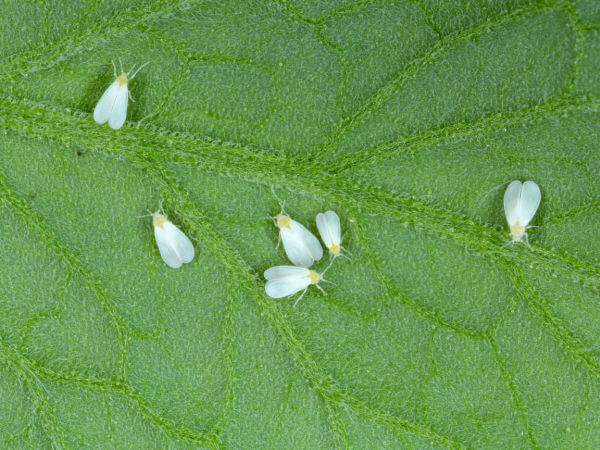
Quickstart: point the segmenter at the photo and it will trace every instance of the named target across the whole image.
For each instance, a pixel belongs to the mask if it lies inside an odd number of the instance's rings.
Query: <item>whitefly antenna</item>
[[[285,210],[285,202],[280,199],[275,192],[274,186],[272,184],[271,187],[271,191],[273,195],[278,202],[281,208],[280,214],[284,214]]]
[[[150,63],[150,61],[149,61],[143,64],[139,67],[135,71],[130,77],[128,73],[128,78],[131,80],[135,77],[140,70]],[[135,67],[135,64],[130,70],[130,72],[133,71],[133,67]]]

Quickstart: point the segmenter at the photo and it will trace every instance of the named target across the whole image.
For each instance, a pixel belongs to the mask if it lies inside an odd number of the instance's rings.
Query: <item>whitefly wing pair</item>
[[[505,192],[504,199],[504,208],[507,221],[510,229],[510,233],[513,242],[522,242],[524,236],[527,244],[527,235],[526,231],[539,206],[541,199],[541,193],[537,184],[532,181],[528,181],[521,183],[518,179],[509,184]]]
[[[301,224],[282,212],[275,217],[275,221],[276,225],[279,229],[279,238],[283,244],[287,257],[294,265],[307,268],[322,258],[323,252],[322,248],[317,238],[307,229]]]
[[[170,268],[179,268],[182,264],[191,262],[194,257],[194,248],[192,243],[188,237],[163,214],[159,212],[152,213],[155,239],[163,260]]]
[[[265,288],[268,295],[274,298],[280,298],[292,295],[306,288],[311,284],[317,284],[322,280],[322,276],[317,272],[304,267],[292,266],[277,266],[266,270],[263,275],[267,281]]]
[[[302,297],[310,285],[314,285],[318,288],[325,294],[324,290],[317,284],[323,280],[323,274],[320,274],[313,270],[304,267],[292,266],[277,266],[266,270],[263,275],[267,281],[265,288],[266,294],[273,298],[281,298],[293,295],[300,291],[303,291],[294,304],[294,307]]]
[[[316,223],[323,242],[333,256],[334,258],[340,255],[342,249],[341,244],[341,229],[340,220],[337,214],[333,211],[329,210],[324,213],[317,214]]]
[[[125,121],[126,117],[129,95],[128,84],[135,76],[147,63],[143,64],[130,76],[129,74],[133,71],[133,66],[129,73],[124,72],[121,64],[121,73],[118,77],[116,73],[116,68],[113,62],[115,80],[109,86],[105,91],[95,107],[93,115],[95,121],[99,124],[107,123],[111,128],[116,129],[121,128]]]

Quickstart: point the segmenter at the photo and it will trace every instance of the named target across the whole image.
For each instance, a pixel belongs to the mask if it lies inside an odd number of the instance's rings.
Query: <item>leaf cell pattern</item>
[[[275,1],[214,2],[149,0],[132,5],[116,0],[69,5],[51,1],[4,3],[0,88],[0,254],[7,263],[0,276],[0,397],[6,400],[0,418],[2,446],[67,448],[109,443],[127,447],[241,447],[262,446],[310,448],[353,447],[594,447],[599,445],[600,332],[597,307],[600,286],[599,193],[600,88],[597,82],[600,14],[593,0],[551,1]],[[314,231],[314,215],[328,208],[338,211],[352,259],[334,262],[326,295],[310,291],[294,309],[292,300],[266,297],[261,272],[286,260],[271,224],[260,219],[279,210],[271,189],[286,200],[286,208]],[[531,238],[534,249],[510,245],[500,204],[505,182],[518,178],[534,179],[542,188],[542,203]],[[120,57],[125,64],[152,62],[132,83],[134,102],[119,133],[94,123],[89,112],[113,74],[110,61]],[[197,260],[176,272],[161,263],[148,222],[137,218],[161,199],[170,217],[197,241]]]

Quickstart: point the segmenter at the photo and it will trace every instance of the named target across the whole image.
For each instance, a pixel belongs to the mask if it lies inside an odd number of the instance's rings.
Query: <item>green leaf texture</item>
[[[600,7],[597,0],[309,0],[240,1],[6,0],[0,5],[0,341],[0,446],[19,448],[600,448],[600,77]],[[350,259],[337,258],[328,273],[327,296],[312,287],[294,309],[294,298],[275,300],[264,295],[263,270],[287,262],[272,222],[263,219],[280,211],[272,189],[291,215],[316,233],[315,214],[331,208],[339,214]],[[502,207],[503,184],[514,179],[537,181],[543,198],[529,235],[533,249],[510,244]],[[112,61],[121,58],[125,67],[150,61],[130,85],[133,98],[125,126],[117,131],[95,124],[90,112],[113,77]],[[169,218],[195,240],[197,258],[177,271],[161,261],[146,210],[156,210],[160,199]],[[326,257],[314,267],[323,271]]]

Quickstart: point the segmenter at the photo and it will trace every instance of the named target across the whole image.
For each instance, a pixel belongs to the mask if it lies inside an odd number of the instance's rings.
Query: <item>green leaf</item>
[[[597,0],[259,1],[10,1],[0,7],[2,27],[0,85],[0,330],[0,439],[1,447],[262,448],[444,448],[597,448],[600,444],[600,241],[597,234],[600,215],[600,11]],[[264,294],[263,270],[287,262],[272,222],[263,219],[280,211],[273,190],[292,216],[316,233],[315,214],[332,208],[339,214],[350,259],[337,258],[327,274],[326,296],[312,286],[294,309],[295,298],[271,299]],[[533,248],[510,244],[501,201],[507,181],[534,179],[542,189],[542,204],[528,233]],[[90,112],[113,76],[112,62],[120,58],[126,67],[150,61],[130,85],[133,98],[126,125],[118,131],[95,124]],[[169,218],[195,240],[196,259],[178,270],[169,269],[160,259],[147,210],[156,210],[160,199]],[[324,270],[327,256],[314,269]]]

